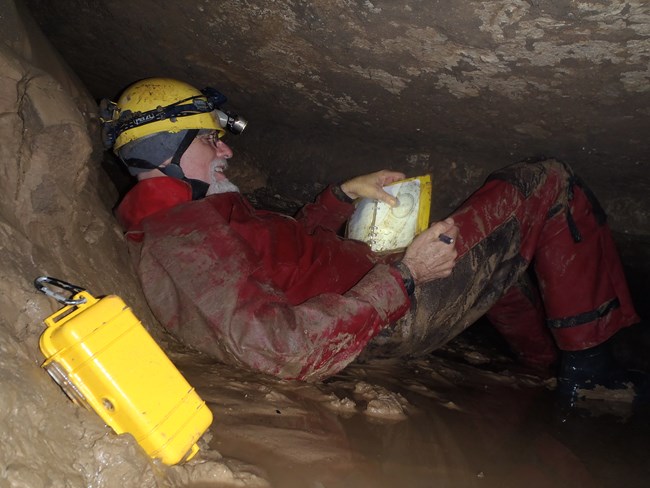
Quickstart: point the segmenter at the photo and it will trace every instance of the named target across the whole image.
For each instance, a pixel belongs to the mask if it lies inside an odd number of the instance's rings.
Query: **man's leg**
[[[449,277],[418,285],[411,299],[412,304],[411,311],[394,326],[387,328],[370,342],[364,351],[363,357],[393,356],[415,356],[424,355],[443,346],[484,315],[519,278],[530,264],[519,255],[520,239],[519,227],[513,218],[486,233],[470,250],[463,245],[463,255],[458,258],[453,271]]]
[[[458,246],[461,257],[502,225],[514,220],[519,229],[520,237],[519,254],[526,263],[533,261],[549,325],[561,350],[580,350],[600,344],[622,328],[639,321],[631,301],[621,264],[602,210],[595,198],[566,165],[551,160],[537,163],[524,163],[512,166],[493,174],[484,187],[472,196],[454,215],[460,229]]]
[[[558,349],[546,323],[546,317],[539,291],[528,273],[524,273],[519,282],[515,283],[486,313],[487,318],[509,345],[513,352],[517,355],[519,362],[533,369],[543,373],[550,374],[558,359]]]
[[[459,239],[460,254],[473,252],[473,246],[480,246],[487,235],[514,219],[520,231],[519,254],[524,261],[533,264],[543,300],[547,323],[559,348],[563,350],[558,379],[558,390],[561,400],[570,405],[574,402],[580,389],[592,388],[599,384],[611,388],[623,388],[631,376],[617,368],[606,341],[621,329],[640,321],[633,306],[621,264],[603,211],[594,195],[568,167],[554,160],[533,164],[514,165],[492,175],[486,184],[461,207],[455,217],[461,228]],[[537,329],[534,321],[527,324],[534,333]],[[496,317],[498,309],[491,312],[492,318]]]
[[[519,280],[535,257],[535,266],[548,320],[559,347],[566,350],[584,349],[603,342],[620,329],[638,321],[608,229],[599,206],[565,164],[552,160],[540,162],[515,164],[497,172],[452,215],[460,228],[457,244],[459,256],[451,277],[426,283],[415,290],[413,314],[402,322],[389,337],[382,335],[376,342],[380,349],[396,354],[423,354],[444,345],[483,315]]]

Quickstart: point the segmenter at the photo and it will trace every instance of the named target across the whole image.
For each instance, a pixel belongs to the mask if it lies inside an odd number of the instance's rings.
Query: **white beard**
[[[211,163],[210,180],[210,184],[206,194],[206,196],[216,194],[231,192],[239,192],[239,188],[227,179],[217,179],[217,174],[220,173],[223,177],[222,170],[218,170],[219,167],[226,169],[227,165],[221,160],[215,160]]]
[[[208,195],[224,193],[231,192],[239,192],[239,188],[234,184],[228,180],[224,180],[220,181],[216,181],[211,183],[207,191],[206,196]]]

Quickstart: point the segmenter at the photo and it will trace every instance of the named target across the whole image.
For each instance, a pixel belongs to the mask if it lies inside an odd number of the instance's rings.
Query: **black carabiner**
[[[82,298],[75,300],[66,297],[49,289],[45,284],[46,283],[70,292],[75,294],[86,290],[80,287],[52,277],[44,276],[40,276],[34,280],[34,284],[37,290],[54,299],[60,303],[67,305],[80,305],[86,302],[86,298]]]

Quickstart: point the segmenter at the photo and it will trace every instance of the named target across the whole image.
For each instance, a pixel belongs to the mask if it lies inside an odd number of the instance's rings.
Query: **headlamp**
[[[102,100],[99,107],[103,141],[105,148],[111,148],[120,134],[130,129],[154,122],[169,119],[173,121],[177,118],[212,112],[217,116],[220,124],[223,128],[234,134],[239,134],[245,129],[247,122],[244,118],[231,111],[220,110],[221,106],[228,100],[224,95],[215,89],[209,87],[200,91],[205,98],[193,97],[178,101],[173,104],[144,112],[132,112],[128,110],[120,112],[117,104],[107,99]]]
[[[244,130],[247,125],[247,121],[242,117],[234,113],[229,111],[225,111],[217,110],[216,112],[219,118],[219,122],[222,127],[228,129],[231,133],[236,134],[240,134]]]
[[[211,87],[207,87],[200,91],[206,96],[208,103],[212,103],[216,109],[216,113],[218,116],[220,125],[234,134],[240,134],[245,129],[247,122],[244,118],[231,111],[219,110],[220,106],[224,104],[227,100],[227,98],[217,90]]]

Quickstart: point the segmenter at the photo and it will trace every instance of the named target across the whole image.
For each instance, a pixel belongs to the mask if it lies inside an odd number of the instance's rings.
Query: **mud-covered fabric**
[[[297,219],[270,212],[256,211],[238,192],[212,195],[198,201],[188,201],[191,196],[183,181],[161,177],[141,181],[126,197],[118,209],[118,219],[126,226],[132,254],[145,294],[154,314],[166,328],[184,342],[223,361],[282,377],[315,380],[334,374],[351,362],[380,330],[404,314],[410,304],[399,273],[385,264],[377,264],[368,246],[360,242],[342,239],[335,233],[354,210],[349,203],[340,202],[328,188],[313,204],[303,209]]]
[[[521,363],[539,371],[550,371],[552,367],[557,366],[559,359],[559,350],[546,323],[544,307],[538,288],[529,273],[523,273],[518,281],[509,288],[505,293],[487,312],[486,316],[500,334],[506,341]]]
[[[494,174],[452,215],[460,229],[456,244],[459,255],[452,276],[418,286],[409,303],[399,273],[378,261],[365,244],[340,238],[336,233],[354,209],[327,189],[313,205],[306,206],[295,219],[274,213],[257,211],[238,193],[214,195],[193,203],[187,184],[169,177],[142,181],[128,194],[118,209],[118,219],[125,226],[142,285],[154,313],[167,329],[188,344],[225,361],[287,378],[321,379],[338,371],[364,351],[363,355],[420,355],[441,347],[486,313],[524,361],[542,366],[554,360],[554,344],[565,350],[579,350],[601,343],[623,327],[638,321],[607,224],[594,197],[566,165],[555,161],[515,164]],[[531,264],[540,290],[521,286]]]
[[[417,287],[411,313],[399,321],[396,329],[386,329],[373,342],[366,352],[383,355],[428,353],[446,343],[487,312],[516,352],[530,363],[547,364],[555,358],[548,333],[543,332],[541,324],[546,324],[559,348],[565,350],[580,350],[602,343],[620,329],[640,321],[634,309],[617,252],[603,213],[594,196],[565,164],[553,160],[512,165],[492,174],[483,186],[452,214],[460,229],[457,241],[458,258],[452,276]],[[509,290],[520,282],[532,262],[543,304],[542,308]]]

